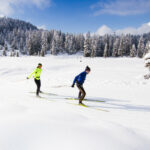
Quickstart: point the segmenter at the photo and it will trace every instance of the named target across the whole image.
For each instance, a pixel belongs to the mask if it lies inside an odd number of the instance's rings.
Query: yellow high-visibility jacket
[[[42,70],[43,69],[37,68],[27,77],[30,78],[33,76],[36,80],[40,80],[40,77]]]

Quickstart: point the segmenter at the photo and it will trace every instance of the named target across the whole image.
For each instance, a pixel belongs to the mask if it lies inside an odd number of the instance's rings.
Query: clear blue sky
[[[44,26],[48,29],[53,29],[62,30],[63,32],[84,33],[88,31],[95,32],[103,25],[109,26],[112,29],[120,29],[128,27],[133,27],[135,28],[140,26],[145,23],[150,22],[150,0],[142,0],[144,1],[138,0],[37,0],[35,3],[34,0],[20,0],[21,2],[18,0],[15,0],[19,2],[11,2],[9,7],[13,10],[9,12],[3,12],[5,11],[0,9],[0,14],[28,21],[38,26]]]

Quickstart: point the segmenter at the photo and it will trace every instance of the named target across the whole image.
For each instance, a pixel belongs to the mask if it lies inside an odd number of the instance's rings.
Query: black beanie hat
[[[88,65],[85,70],[87,71],[91,71],[90,67]]]
[[[39,62],[38,66],[42,66],[41,62],[40,64]]]

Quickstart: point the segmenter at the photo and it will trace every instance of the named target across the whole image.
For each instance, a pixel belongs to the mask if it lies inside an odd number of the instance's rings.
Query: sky
[[[61,30],[64,32],[81,33],[85,33],[89,31],[95,33],[102,35],[106,33],[115,33],[119,34],[124,33],[140,34],[150,32],[150,0],[0,0],[0,17],[5,16],[23,20],[27,21],[39,27],[40,28]]]

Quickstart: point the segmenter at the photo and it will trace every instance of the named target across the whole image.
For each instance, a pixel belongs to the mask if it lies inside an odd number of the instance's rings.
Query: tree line
[[[70,55],[72,54],[81,53],[86,57],[120,57],[124,56],[133,57],[137,57],[142,58],[150,49],[150,33],[145,34],[141,35],[129,35],[131,34],[123,35],[108,35],[100,36],[89,32],[85,34],[80,34],[64,33],[61,31],[53,30],[47,31],[49,30],[40,30],[35,26],[29,23],[22,21],[9,18],[0,18],[0,50],[2,50],[2,56],[6,56],[8,51],[12,57],[14,54],[19,55],[18,53],[29,55],[34,55],[45,56],[45,54],[49,53],[53,55],[63,54],[66,53]]]

